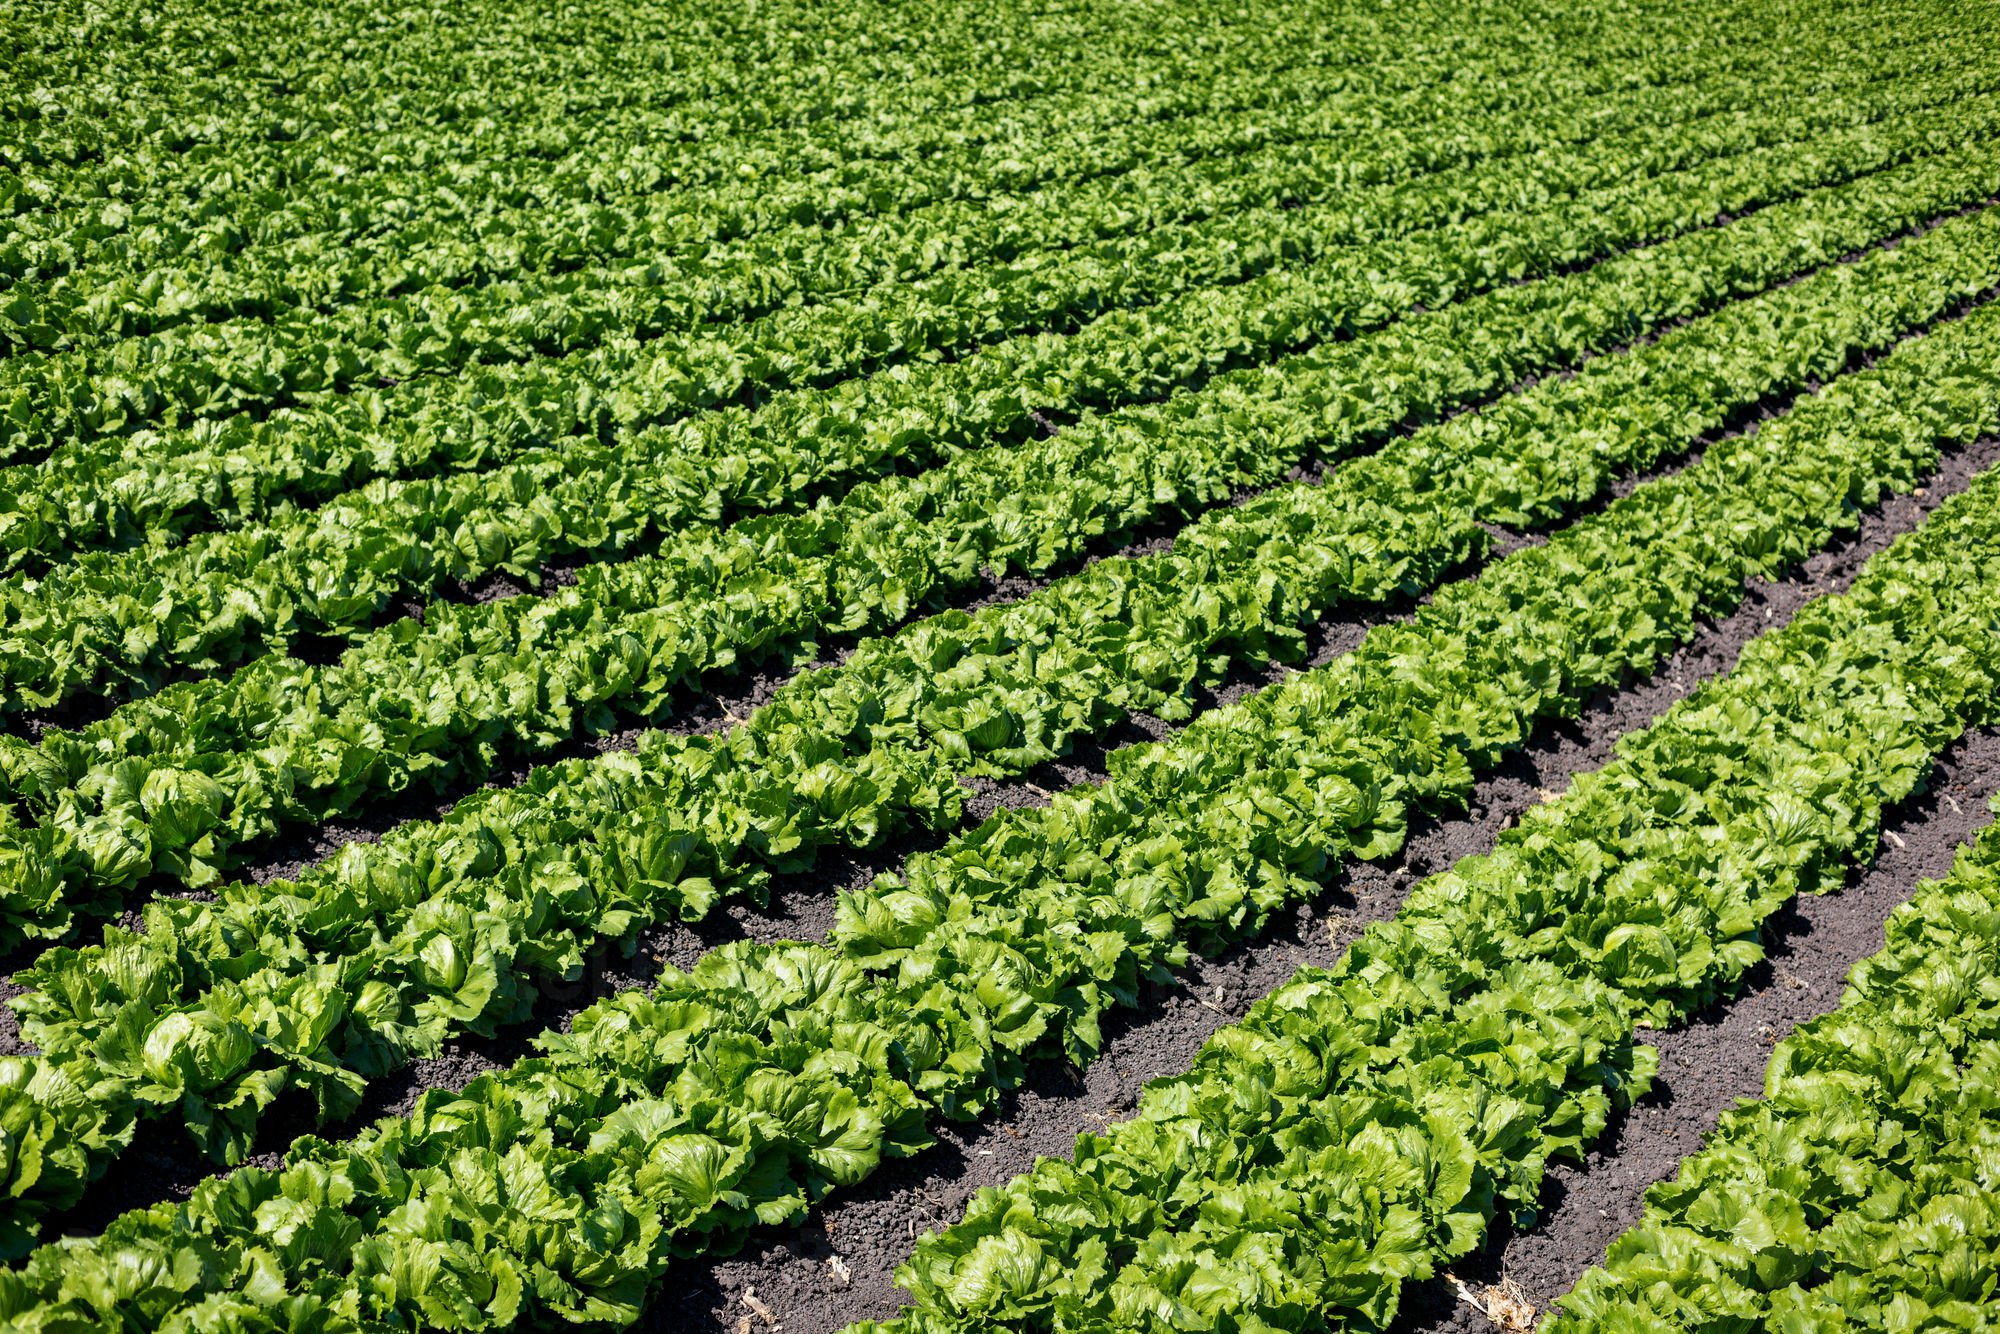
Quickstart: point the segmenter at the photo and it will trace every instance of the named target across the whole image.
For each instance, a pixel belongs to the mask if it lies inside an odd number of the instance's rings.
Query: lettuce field
[[[1524,1333],[1921,1334],[2000,1329],[2000,209],[2000,8],[1985,0],[1302,3],[572,0],[544,6],[0,0],[0,1256],[0,1329],[30,1334],[612,1329],[728,1334]]]

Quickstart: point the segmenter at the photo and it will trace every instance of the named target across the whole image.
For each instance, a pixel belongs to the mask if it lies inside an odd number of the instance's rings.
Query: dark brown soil
[[[1575,720],[1555,724],[1478,786],[1465,817],[1421,824],[1394,862],[1355,865],[1341,881],[1253,944],[1189,967],[1177,987],[1154,990],[1138,1010],[1107,1020],[1105,1054],[1085,1072],[1041,1063],[988,1123],[942,1127],[936,1148],[884,1168],[858,1189],[837,1197],[801,1227],[765,1230],[737,1257],[683,1260],[663,1277],[641,1329],[734,1334],[753,1294],[793,1334],[828,1334],[854,1320],[894,1315],[901,1295],[890,1276],[921,1232],[953,1222],[974,1190],[1027,1170],[1039,1156],[1067,1155],[1077,1134],[1129,1112],[1146,1080],[1186,1069],[1203,1041],[1306,963],[1329,963],[1368,923],[1393,916],[1413,881],[1487,849],[1525,808],[1565,790],[1572,774],[1607,762],[1617,737],[1647,725],[1703,681],[1728,670],[1749,640],[1788,620],[1807,600],[1844,589],[1864,562],[2000,457],[2000,438],[1948,453],[1921,496],[1893,497],[1850,535],[1784,580],[1753,587],[1733,614],[1710,624],[1644,682],[1600,695]],[[1851,959],[1880,945],[1880,918],[1899,899],[1885,889],[1878,913],[1858,927],[1818,930],[1819,913],[1840,913],[1844,895],[1806,903],[1774,925],[1774,974],[1786,997],[1831,1007]],[[1889,827],[1910,846],[1877,863],[1885,887],[1941,870],[1974,819],[1955,811],[1934,849],[1916,832],[1921,801],[1900,809]],[[1940,776],[1938,803],[1976,812],[1983,802],[1948,792],[1953,782],[1983,794],[2000,774],[2000,741],[1973,740]],[[1449,1289],[1438,1283],[1411,1289],[1405,1323],[1457,1321]],[[1777,1019],[1755,1019],[1747,1075],[1721,1078],[1717,1099],[1756,1089],[1770,1045],[1756,1029]],[[1711,1057],[1693,1038],[1677,1049],[1661,1034],[1666,1070],[1659,1099],[1670,1097],[1679,1058],[1695,1063]],[[1560,1291],[1623,1225],[1605,1207],[1604,1234],[1586,1260],[1561,1255]],[[1666,1173],[1695,1142],[1686,1141],[1658,1164],[1651,1181]],[[1631,1132],[1621,1127],[1606,1143],[1614,1158]],[[1807,962],[1824,947],[1833,953],[1824,966]],[[1802,978],[1817,991],[1791,988],[1785,977]],[[1645,1183],[1635,1175],[1629,1184],[1634,1201]]]

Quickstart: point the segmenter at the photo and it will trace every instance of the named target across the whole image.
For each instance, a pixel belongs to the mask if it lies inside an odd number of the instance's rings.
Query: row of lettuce
[[[1345,38],[1253,21],[1218,26],[1213,12],[1145,5],[1156,26],[1142,34],[1101,9],[1031,17],[1007,5],[917,36],[933,6],[907,6],[900,20],[865,5],[809,17],[830,44],[815,62],[743,58],[760,47],[797,41],[808,13],[797,5],[676,25],[666,62],[647,28],[666,18],[659,6],[592,5],[563,21],[480,6],[469,24],[421,26],[340,5],[279,30],[182,4],[153,12],[154,40],[130,41],[136,27],[65,4],[44,5],[41,49],[22,51],[21,77],[41,84],[10,106],[9,275],[33,278],[109,261],[155,265],[195,252],[226,262],[250,246],[297,238],[318,243],[307,255],[384,241],[385,221],[424,230],[490,220],[501,250],[526,212],[570,213],[684,190],[720,205],[693,235],[735,235],[753,224],[834,223],[851,211],[895,206],[885,167],[953,157],[994,183],[1034,184],[1040,152],[1069,135],[1082,146],[1117,122],[1184,118],[1255,101],[1255,89],[1293,53],[1306,65],[1345,67],[1367,79],[1391,40],[1411,43],[1420,66],[1475,53],[1498,25],[1483,22],[1462,39],[1422,42],[1415,27],[1354,14]],[[787,207],[757,206],[749,188],[760,180],[782,187]],[[1227,45],[1260,62],[1249,77],[1213,57]],[[107,84],[117,95],[92,118],[74,104]],[[62,152],[56,144],[77,132],[100,140],[99,151]],[[1171,40],[1192,25],[1212,28],[1210,42]]]
[[[373,234],[312,230],[286,244],[263,222],[259,246],[190,261],[137,253],[14,284],[10,332],[16,341],[80,349],[217,319],[269,321],[306,309],[333,312],[427,289],[505,292],[523,272],[546,281],[570,272],[592,287],[728,279],[728,287],[751,284],[763,269],[765,292],[743,292],[747,304],[773,304],[888,276],[1035,250],[1043,195],[1069,199],[1084,213],[1071,237],[1129,227],[1102,208],[1102,192],[1130,183],[1135,206],[1149,207],[1156,174],[1253,151],[1342,133],[1353,147],[1363,130],[1397,134],[1425,109],[1453,128],[1465,112],[1503,112],[1576,89],[1608,93],[1668,78],[1687,79],[1688,42],[1677,43],[1678,72],[1626,33],[1598,36],[1582,48],[1603,67],[1549,63],[1547,56],[1441,34],[1419,47],[1463,61],[1463,80],[1440,86],[1428,60],[1380,67],[1358,84],[1352,69],[1305,60],[1241,77],[1209,68],[1184,78],[1166,95],[1125,88],[1032,113],[1039,132],[996,151],[987,139],[1008,134],[1010,119],[991,108],[958,110],[957,125],[913,113],[872,146],[888,163],[847,156],[819,166],[854,174],[894,167],[901,175],[870,192],[876,211],[827,233],[823,220],[701,246],[685,220],[704,186],[722,183],[742,195],[825,183],[782,181],[799,162],[733,139],[642,144],[619,169],[652,189],[578,212],[545,194],[557,168],[514,190],[508,180],[460,180]],[[314,208],[380,210],[410,185],[377,170]],[[1020,212],[1030,232],[955,235],[974,221],[1004,222]],[[1721,64],[1769,70],[1775,53],[1739,50]],[[1859,53],[1848,47],[1861,33],[1827,37],[1829,65]],[[871,262],[860,242],[895,247],[888,262]],[[134,301],[105,300],[135,279],[145,280]],[[1553,87],[1512,88],[1531,71]],[[674,261],[650,276],[647,260],[663,255]],[[1373,104],[1376,124],[1359,119],[1364,102]],[[1267,113],[1288,103],[1294,113],[1279,120]],[[655,178],[671,170],[671,191]]]
[[[2000,428],[2000,307],[1983,306],[1834,385],[1799,408],[1436,596],[1408,621],[1375,629],[1356,652],[1196,720],[1170,740],[1115,753],[1111,781],[996,817],[841,902],[826,944],[728,945],[648,991],[614,996],[539,1040],[546,1052],[337,1145],[302,1138],[279,1170],[247,1169],[202,1184],[188,1202],[124,1216],[97,1239],[57,1242],[0,1280],[0,1309],[24,1329],[111,1319],[173,1329],[282,1322],[471,1328],[553,1317],[628,1319],[673,1255],[725,1245],[926,1144],[934,1118],[982,1115],[1034,1056],[1092,1057],[1103,1016],[1188,955],[1256,931],[1272,912],[1317,892],[1347,858],[1392,852],[1414,814],[1462,806],[1474,780],[1546,720],[1652,664],[1761,575],[1788,567],[1854,524],[1856,508],[1923,482],[1943,446]],[[1149,1095],[1128,1158],[1095,1144],[1074,1170],[1102,1161],[1120,1184],[1070,1183],[1007,1208],[985,1206],[918,1253],[919,1291],[943,1323],[1055,1318],[1102,1330],[1223,1291],[1204,1276],[1218,1265],[1265,1320],[1306,1319],[1331,1307],[1383,1313],[1399,1280],[1470,1247],[1501,1198],[1527,1210],[1547,1154],[1583,1143],[1648,1073],[1628,1030],[1711,997],[1757,957],[1756,922],[1870,843],[1879,810],[1921,778],[1931,754],[1989,705],[2000,669],[2000,480],[1989,476],[1873,564],[1849,595],[1820,603],[1745,659],[1732,679],[1679,709],[1484,861],[1417,889],[1402,922],[1369,934],[1332,985],[1300,984],[1362,1030],[1338,1029],[1332,1045],[1367,1084],[1294,1099],[1230,1093],[1254,1041],[1197,1067],[1217,1096]],[[1187,1174],[1255,1168],[1337,1126],[1375,1115],[1396,1153],[1286,1161],[1312,1207],[1259,1209],[1226,1182],[1209,1208]],[[157,1028],[143,1052],[165,1093],[219,1088],[256,1058],[250,1036],[211,1011]],[[51,1064],[9,1063],[12,1116],[91,1105]],[[1290,1227],[1326,1238],[1301,1254],[1318,1304],[1299,1306],[1300,1285],[1259,1287],[1281,1255],[1256,1239]],[[1214,1154],[1201,1116],[1253,1121],[1257,1152]],[[1219,1240],[1196,1264],[1171,1248],[1211,1226]],[[477,964],[441,945],[427,963],[441,977]],[[1231,1249],[1227,1220],[1255,1215],[1258,1237]]]
[[[1355,182],[1427,171],[1640,127],[1679,123],[1718,106],[1770,111],[1771,62],[1702,72],[1692,88],[1656,85],[1688,76],[1686,62],[1667,54],[1633,70],[1647,85],[1601,108],[1592,103],[1628,82],[1623,63],[1562,79],[1467,78],[1458,108],[1440,107],[1435,89],[1418,88],[1384,108],[1374,96],[1318,105],[1286,118],[1282,142],[1253,152],[1221,152],[1242,135],[1234,121],[1203,119],[1150,129],[1175,144],[1164,168],[1085,178],[1000,212],[981,198],[833,232],[769,236],[692,255],[659,257],[659,238],[634,237],[619,280],[598,268],[282,310],[272,318],[185,322],[150,335],[0,361],[0,401],[12,402],[7,449],[29,458],[63,443],[63,473],[88,475],[126,457],[161,454],[214,435],[217,421],[241,416],[239,435],[275,407],[324,403],[349,430],[376,426],[361,409],[426,425],[481,400],[577,398],[579,385],[612,402],[592,413],[581,403],[567,430],[588,435],[617,419],[620,386],[645,385],[655,396],[653,419],[971,345],[1024,328],[1046,328],[1143,299],[1156,284],[1217,282],[1314,249],[1309,219],[1286,219],[1275,208],[1340,198]],[[1849,60],[1804,109],[1844,84],[1882,79],[1934,90],[1931,101],[1971,95],[1988,75],[1962,30],[1910,51],[1901,44]],[[43,323],[61,314],[17,287],[8,304],[32,303]],[[164,440],[120,438],[153,422],[169,426]],[[68,548],[58,532],[34,554],[60,557]],[[564,424],[542,421],[536,438],[545,444]],[[104,305],[79,292],[86,313]]]
[[[1978,1328],[2000,1298],[2000,1188],[1992,1168],[2000,1082],[2000,830],[1989,828],[1941,880],[1926,884],[1888,922],[1886,948],[1856,966],[1839,1008],[1789,1034],[1774,1050],[1762,1099],[1733,1109],[1672,1180],[1649,1190],[1645,1216],[1567,1296],[1549,1331],[1731,1330]]]
[[[1541,284],[1510,287],[1357,339],[1227,377],[1160,407],[1087,419],[1056,437],[860,489],[846,504],[681,535],[654,557],[592,567],[557,597],[444,610],[389,626],[325,670],[272,657],[231,678],[184,684],[78,732],[0,741],[0,771],[13,806],[0,828],[9,875],[4,911],[17,934],[63,934],[77,911],[115,911],[124,889],[155,872],[207,884],[255,839],[417,783],[462,780],[506,753],[533,753],[623,714],[645,716],[703,674],[766,651],[800,651],[823,633],[883,629],[937,593],[966,588],[984,567],[1044,570],[1082,554],[1105,534],[1216,503],[1240,487],[1268,484],[1309,455],[1332,458],[1374,442],[1412,415],[1421,418],[1778,279],[2000,187],[1991,162],[1976,152],[1924,161]],[[1974,218],[1912,252],[1978,267],[1978,245],[1957,256],[1956,237],[1982,235],[1987,224]],[[1955,280],[1910,289],[1935,306]],[[495,673],[502,656],[520,670]]]
[[[1983,132],[1948,109],[1924,127],[1860,131],[1817,152],[1771,149],[1667,178],[1643,180],[1585,202],[1627,205],[1598,222],[1558,206],[1541,208],[1527,237],[1511,212],[1226,288],[1201,289],[1165,306],[1102,317],[1076,335],[1011,340],[960,361],[775,401],[763,410],[702,414],[628,441],[547,452],[491,472],[410,483],[376,482],[311,512],[278,514],[265,523],[157,549],[89,556],[32,581],[9,581],[3,605],[6,695],[11,704],[50,704],[118,680],[140,689],[177,672],[236,661],[300,633],[353,631],[397,598],[499,569],[525,573],[566,552],[616,550],[706,518],[775,505],[793,509],[817,489],[1032,431],[1037,408],[1063,410],[1162,394],[1239,360],[1262,361],[1304,342],[1402,314],[1391,298],[1448,298],[1463,285],[1481,286],[1706,221],[1717,208],[1741,207],[1922,153],[1932,136]],[[1371,262],[1402,261],[1382,275],[1400,282],[1370,287]]]
[[[961,155],[970,167],[1024,185],[1036,180],[1032,155],[1067,126],[1080,140],[1120,119],[1188,118],[1219,108],[1294,64],[1388,91],[1414,77],[1441,83],[1456,61],[1490,58],[1495,46],[1540,50],[1543,66],[1561,63],[1563,44],[1588,42],[1594,27],[1552,8],[1492,9],[1447,32],[1359,6],[1336,6],[1337,23],[1275,22],[1268,8],[1223,12],[1204,6],[1083,7],[1034,15],[1013,4],[925,30],[938,6],[850,6],[834,16],[794,5],[679,24],[667,64],[654,42],[665,7],[582,6],[559,42],[538,33],[551,19],[479,7],[477,22],[426,28],[341,7],[281,35],[249,26],[183,3],[161,10],[154,22],[179,42],[109,42],[117,20],[100,21],[96,46],[61,41],[60,17],[93,23],[77,6],[51,5],[49,38],[37,93],[8,108],[18,124],[15,212],[89,218],[91,200],[132,200],[141,236],[205,214],[203,198],[263,229],[265,211],[288,215],[315,186],[374,185],[389,202],[409,201],[408,180],[436,171],[455,187],[491,166],[490,198],[420,198],[439,211],[615,202],[682,186],[717,187],[800,174],[840,188],[840,172]],[[116,100],[92,123],[70,112],[63,93],[84,94],[123,61],[129,66]],[[58,153],[52,142],[77,131],[125,141],[105,151]],[[812,61],[787,60],[783,50],[809,21],[826,48]],[[333,240],[370,239],[369,216],[344,233],[333,209],[321,225]],[[266,63],[292,65],[279,93],[244,72]],[[1518,32],[1523,17],[1553,23],[1554,43]],[[315,49],[319,32],[345,30],[347,49]],[[1713,12],[1695,14],[1694,30],[1718,25]],[[531,162],[549,169],[539,182],[523,169]],[[1232,68],[1227,50],[1258,64]]]
[[[93,1094],[104,1125],[86,1156],[18,1194],[64,1200],[129,1131],[133,1113],[178,1115],[216,1157],[240,1158],[266,1105],[288,1089],[310,1090],[327,1118],[350,1111],[365,1084],[458,1034],[531,1019],[538,980],[576,970],[592,945],[670,916],[700,917],[725,893],[759,892],[773,871],[799,868],[827,847],[865,846],[910,823],[944,827],[960,818],[960,777],[1017,775],[1137,708],[1186,717],[1189,686],[1235,664],[1296,655],[1301,629],[1336,605],[1379,604],[1433,586],[1486,548],[1485,522],[1543,525],[1598,497],[1620,471],[1655,465],[1757,406],[1881,349],[1958,301],[2000,285],[2000,215],[1987,210],[1947,221],[1905,244],[1732,306],[1494,406],[1417,432],[1311,486],[1290,486],[1194,524],[1168,552],[1099,562],[1017,603],[930,619],[786,685],[742,727],[720,738],[653,736],[632,753],[543,769],[517,791],[484,791],[438,824],[411,824],[286,883],[226,885],[217,903],[156,899],[139,937],[112,930],[101,947],[48,952],[24,977],[37,991],[18,1002],[27,1036]],[[1633,261],[1655,286],[1600,300],[1597,334],[1578,324],[1573,298],[1535,319],[1495,320],[1477,309],[1446,331],[1431,362],[1438,387],[1469,365],[1501,380],[1522,372],[1512,361],[1675,311],[1729,273],[1712,253],[1669,269],[1650,256]],[[160,779],[158,768],[136,782],[142,807],[177,839],[201,834],[219,799],[192,778]],[[188,1084],[152,1056],[210,1032],[250,1044],[241,1067]],[[1866,377],[1806,405],[1791,432],[1841,410]],[[430,666],[406,706],[469,694]],[[509,659],[545,671],[572,626]],[[500,649],[472,640],[458,659],[489,680]],[[546,718],[550,699],[514,693],[494,702]],[[1409,399],[1379,404],[1381,430],[1409,414]],[[671,602],[645,612],[684,627],[690,612]],[[1294,455],[1260,455],[1274,477]],[[1423,365],[1400,343],[1394,364]],[[1253,449],[1286,435],[1246,436]]]
[[[1699,114],[1758,100],[1768,80],[1735,81],[1682,120],[1683,98],[1636,96],[1624,116],[1581,117],[1574,98],[1536,109],[1524,127],[1470,128],[1446,150],[1426,136],[1390,138],[1359,153],[1332,143],[1277,164],[1255,157],[1232,165],[1207,193],[1169,182],[1150,210],[1117,191],[1080,210],[1057,198],[1033,210],[1068,227],[1105,212],[1136,227],[1152,212],[1207,214],[1208,220],[1029,259],[1000,269],[966,269],[723,328],[708,326],[639,344],[625,339],[575,355],[417,380],[382,393],[338,394],[325,404],[266,418],[248,414],[70,448],[23,476],[0,512],[0,545],[29,576],[82,550],[170,540],[218,525],[253,528],[238,540],[278,541],[337,521],[291,508],[347,497],[331,509],[346,522],[376,494],[353,489],[369,479],[475,472],[512,463],[542,484],[598,468],[616,476],[638,465],[712,469],[761,443],[790,452],[857,415],[889,423],[904,452],[1025,429],[1030,411],[1059,416],[1176,389],[1234,359],[1261,359],[1315,338],[1316,327],[1264,322],[1245,312],[1284,302],[1295,266],[1364,271],[1365,244],[1424,228],[1432,245],[1476,252],[1521,211],[1565,199],[1593,205],[1608,184],[1680,170],[1706,159],[1925,111],[1959,96],[1962,70],[1917,77],[1891,56],[1906,81],[1881,86],[1860,75],[1845,98],[1824,90],[1810,110]],[[533,570],[533,550],[479,550],[477,516],[461,512],[430,545],[457,531],[472,541],[472,563],[403,556],[407,577],[428,590],[440,574],[476,575],[497,560]],[[33,614],[67,582],[59,576],[43,586],[16,578],[7,585],[19,634],[58,632]],[[827,375],[946,349],[970,354],[949,365],[903,364],[902,373],[843,385],[816,385]],[[22,390],[25,419],[62,430],[69,394]],[[971,422],[940,432],[923,408],[947,398],[972,405]],[[430,502],[452,510],[452,496],[507,494],[500,478],[466,478]],[[620,307],[683,300],[680,286],[606,297]],[[88,588],[151,559],[143,553],[83,573]],[[701,413],[754,387],[773,395],[751,410]],[[1528,152],[1580,134],[1608,139],[1577,154]],[[255,358],[225,358],[197,378],[238,380]],[[634,540],[615,531],[574,537],[588,549]],[[76,393],[95,403],[101,377],[81,376]],[[49,695],[26,663],[9,678]],[[205,661],[206,642],[179,645],[183,660]],[[1160,366],[1119,366],[1116,350]],[[916,236],[914,254],[936,249],[933,237]],[[989,399],[1012,412],[984,421]],[[144,385],[137,370],[113,382]]]
[[[403,320],[460,323],[468,300],[486,303],[477,327],[420,339],[384,326],[374,342],[390,358],[449,351],[489,337],[515,341],[521,353],[555,350],[537,340],[538,325],[597,341],[607,321],[651,336],[642,347],[623,337],[569,357],[505,367],[483,364],[467,377],[423,377],[388,391],[338,394],[312,409],[208,419],[244,403],[209,402],[200,421],[177,429],[74,445],[23,477],[0,527],[14,562],[34,570],[83,550],[257,518],[279,504],[324,500],[374,475],[412,475],[492,466],[557,441],[621,438],[752,391],[761,394],[1080,319],[1250,277],[1348,245],[1671,167],[1707,153],[1779,141],[1952,98],[1968,74],[1956,68],[1923,80],[1897,63],[1899,84],[1864,91],[1797,117],[1758,116],[1710,127],[1697,143],[1663,154],[1644,134],[1757,103],[1768,77],[1728,80],[1714,94],[1664,97],[1652,88],[1619,106],[1564,99],[1526,114],[1383,136],[1360,152],[1337,141],[1228,161],[1138,191],[1131,178],[1037,196],[1030,207],[958,220],[951,246],[930,228],[904,225],[896,238],[858,237],[846,243],[902,281],[721,329],[700,316],[762,303],[771,264],[717,261],[744,281],[662,269],[637,290],[569,274],[557,281],[572,292],[543,302],[514,284],[393,305]],[[155,401],[147,384],[188,373],[198,396],[251,392],[245,370],[297,359],[226,345],[194,366],[149,340],[165,361],[105,376],[87,367],[16,389],[30,409],[20,429],[73,437],[106,425],[102,384]],[[1016,260],[908,280],[926,255],[963,253],[968,235],[1016,249],[1136,230],[1129,236]],[[308,375],[342,363],[358,377],[383,369],[345,350],[327,318],[302,312]],[[1532,152],[1580,136],[1613,140],[1538,170]],[[200,326],[190,336],[224,345],[252,326]],[[4,366],[32,379],[51,369],[46,362]],[[128,361],[140,345],[126,343],[114,355]],[[1204,221],[1142,228],[1181,216]]]
[[[92,340],[206,320],[470,283],[713,244],[755,231],[751,213],[793,240],[770,255],[783,261],[850,211],[891,216],[964,197],[969,203],[1093,175],[1120,175],[1217,147],[1245,148],[1298,136],[1322,104],[1427,98],[1440,113],[1463,105],[1462,83],[1500,110],[1512,84],[1569,84],[1598,65],[1606,89],[1644,85],[1653,59],[1677,59],[1683,68],[1774,63],[1807,55],[1814,70],[1837,68],[1871,40],[1868,25],[1842,20],[1757,26],[1767,51],[1745,41],[1747,18],[1719,7],[1682,15],[1669,39],[1647,20],[1578,22],[1564,10],[1534,15],[1543,40],[1522,40],[1523,12],[1494,12],[1442,31],[1378,12],[1350,12],[1332,26],[1235,22],[1219,43],[1132,42],[1128,36],[1033,47],[1033,65],[1066,48],[1060,71],[1082,87],[1009,106],[965,94],[996,67],[960,68],[959,105],[937,106],[926,84],[893,84],[889,105],[860,121],[825,115],[781,135],[717,132],[740,103],[708,108],[698,138],[681,129],[690,111],[663,103],[657,77],[607,103],[578,84],[604,71],[593,64],[522,96],[504,119],[471,109],[498,91],[489,83],[428,85],[406,92],[393,114],[415,122],[417,99],[437,102],[444,116],[408,127],[383,123],[379,89],[366,111],[336,99],[297,99],[340,123],[374,112],[376,134],[309,143],[232,126],[180,60],[174,93],[196,97],[208,144],[175,146],[150,172],[142,150],[62,169],[60,189],[12,178],[12,217],[0,251],[23,306],[11,305],[3,327],[16,347]],[[157,131],[174,116],[127,84],[119,102]],[[969,26],[956,23],[926,57],[961,62]],[[557,110],[567,152],[541,146],[552,129],[532,112]],[[1945,30],[1931,16],[1903,29],[1918,45]],[[251,80],[229,79],[231,93],[266,100]],[[884,86],[857,80],[854,95],[872,102]],[[1154,31],[1173,32],[1187,20],[1176,10]],[[1214,58],[1222,41],[1237,48],[1238,62]],[[268,109],[252,105],[253,126],[268,122]]]

